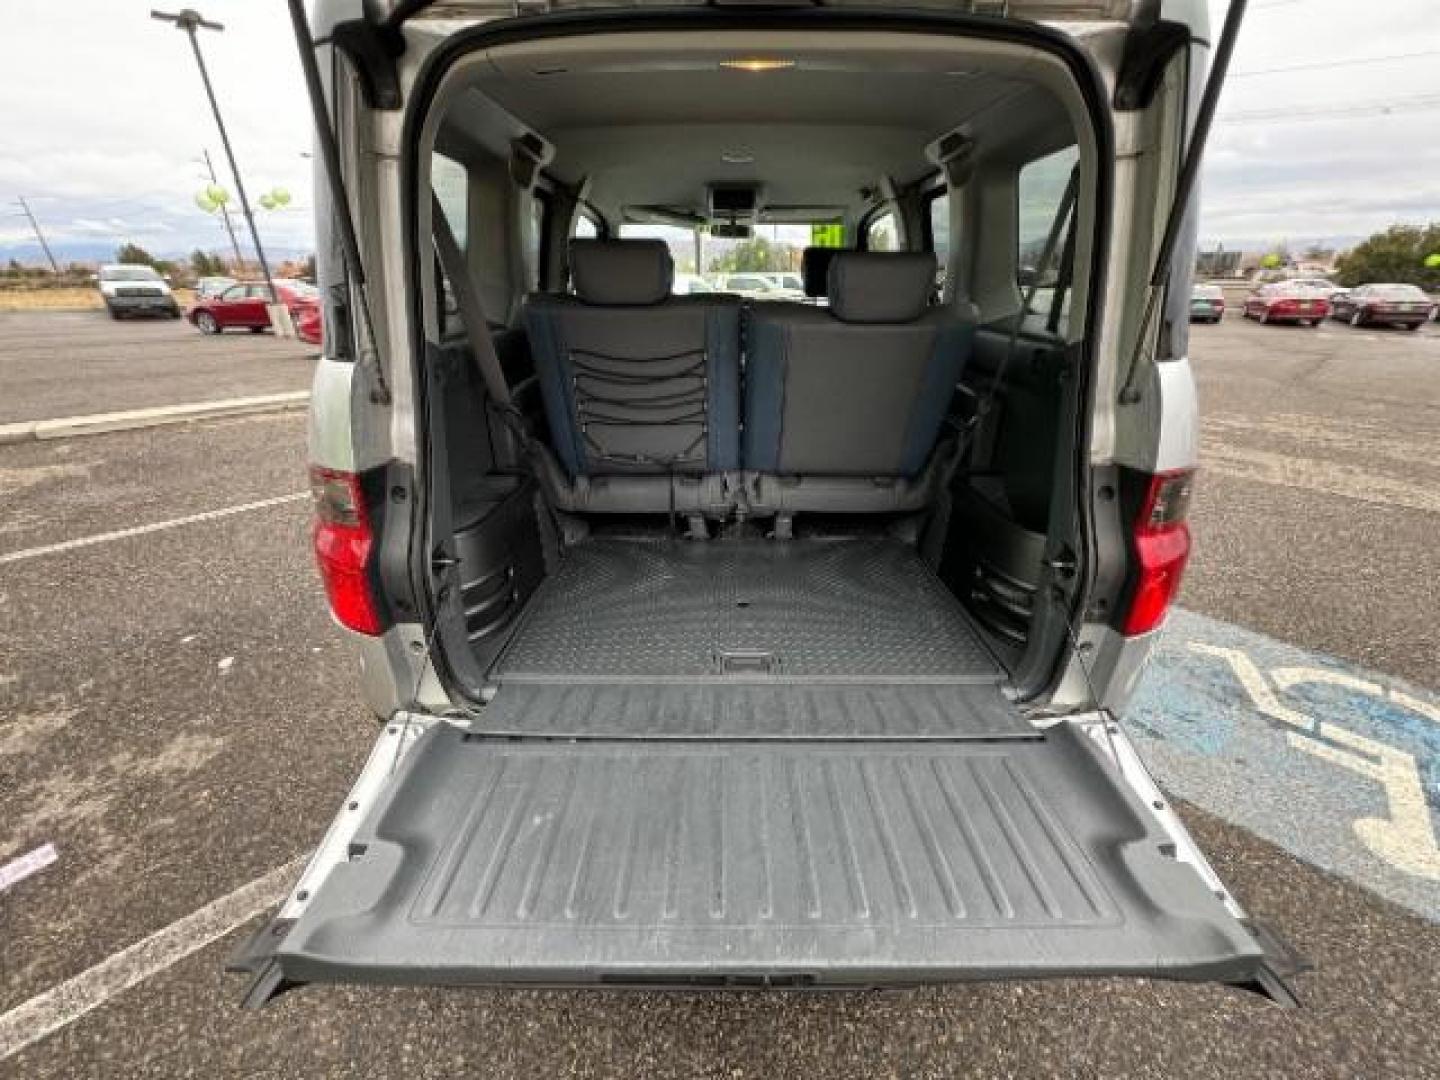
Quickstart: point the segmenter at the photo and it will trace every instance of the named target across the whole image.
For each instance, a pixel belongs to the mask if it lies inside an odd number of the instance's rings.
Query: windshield
[[[162,281],[160,274],[149,266],[137,265],[109,265],[101,268],[99,278],[104,281]]]
[[[740,292],[758,299],[794,299],[802,295],[801,260],[806,246],[835,246],[841,232],[834,222],[762,223],[754,226],[753,235],[744,239],[717,238],[707,230],[647,222],[623,222],[619,231],[623,239],[660,239],[669,246],[676,268],[676,291],[711,291]]]
[[[1386,299],[1405,300],[1424,300],[1429,298],[1420,288],[1413,285],[1397,284],[1395,285],[1381,285],[1373,286],[1370,291],[1371,295]]]

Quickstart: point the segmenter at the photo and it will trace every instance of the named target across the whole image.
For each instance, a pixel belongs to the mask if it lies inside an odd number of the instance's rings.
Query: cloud
[[[48,234],[58,239],[125,239],[171,251],[199,246],[229,247],[221,223],[194,206],[193,195],[210,181],[201,154],[208,148],[222,183],[234,192],[215,125],[185,35],[150,18],[150,4],[141,0],[6,0],[5,67],[0,93],[0,201],[27,195]],[[300,156],[312,146],[308,107],[284,4],[239,0],[205,0],[205,16],[225,24],[225,32],[202,34],[201,43],[247,186],[255,194],[282,185],[309,202],[311,163]],[[306,213],[266,214],[256,209],[263,242],[288,249],[312,246],[313,227]]]
[[[1357,9],[1352,0],[1306,0],[1302,3],[1253,4],[1239,40],[1202,178],[1201,234],[1205,241],[1364,234],[1399,220],[1440,219],[1440,142],[1428,134],[1440,124],[1440,110],[1308,119],[1286,118],[1285,112],[1320,111],[1433,95],[1440,31],[1434,0],[1388,0],[1382,9]],[[229,246],[220,221],[195,206],[193,196],[209,179],[200,155],[208,147],[222,184],[235,191],[193,60],[183,34],[150,18],[148,0],[6,0],[5,69],[0,92],[0,201],[26,194],[47,229],[74,237],[122,236],[170,250]],[[277,247],[306,248],[314,242],[309,212],[311,132],[305,93],[283,3],[252,0],[204,0],[204,14],[225,24],[225,32],[202,34],[201,43],[252,196],[282,185],[297,198],[284,212],[256,212],[264,241]],[[1214,27],[1221,25],[1227,0],[1208,0]],[[22,223],[6,222],[0,238],[28,235]],[[1280,119],[1243,123],[1246,114],[1278,112]],[[96,222],[117,231],[102,235]]]
[[[1440,19],[1436,19],[1434,0],[1388,0],[1383,17],[1357,16],[1352,0],[1307,0],[1302,4],[1251,5],[1236,48],[1202,174],[1201,241],[1236,238],[1263,241],[1316,236],[1364,235],[1400,221],[1440,220],[1440,141],[1420,136],[1440,123],[1440,110],[1382,113],[1377,106],[1434,96],[1434,71],[1440,60]],[[1220,27],[1227,0],[1208,0],[1213,27]],[[1242,122],[1245,115],[1275,116],[1262,122]]]

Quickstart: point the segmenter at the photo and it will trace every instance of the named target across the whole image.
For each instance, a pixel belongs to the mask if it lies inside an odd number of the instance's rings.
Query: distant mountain
[[[55,257],[62,267],[72,262],[89,263],[107,262],[113,260],[118,244],[112,240],[96,241],[76,240],[52,242],[50,246]],[[45,267],[46,263],[44,253],[37,242],[0,243],[0,268],[14,259],[26,266]],[[312,253],[314,249],[282,245],[274,246],[266,244],[266,257],[273,262],[301,259]],[[187,260],[194,246],[182,250],[154,248],[146,248],[157,258],[176,261]],[[228,247],[205,245],[205,250],[223,257],[229,257],[231,253]],[[242,243],[241,249],[247,259],[253,259],[253,251],[248,244]]]
[[[1364,235],[1347,234],[1343,235],[1322,236],[1252,237],[1229,237],[1221,238],[1202,236],[1198,245],[1201,251],[1214,251],[1218,245],[1229,251],[1254,252],[1266,252],[1282,244],[1294,255],[1299,256],[1308,248],[1316,246],[1344,252],[1368,238]]]

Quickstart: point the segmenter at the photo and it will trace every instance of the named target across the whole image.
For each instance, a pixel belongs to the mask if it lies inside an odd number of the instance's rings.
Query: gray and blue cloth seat
[[[974,324],[930,303],[935,290],[936,260],[931,253],[876,253],[843,251],[831,257],[827,269],[828,308],[802,304],[757,304],[749,314],[742,455],[750,501],[757,512],[796,510],[850,512],[913,509],[930,499],[930,474],[946,413],[973,341]]]
[[[673,264],[667,247],[659,240],[575,240],[569,250],[574,295],[534,295],[527,300],[525,315],[555,457],[550,486],[562,509],[638,513],[678,510],[722,513],[728,506],[725,476],[739,470],[740,301],[724,295],[672,297]]]
[[[831,259],[827,276],[830,306],[761,302],[743,310],[739,299],[722,295],[670,296],[673,265],[666,245],[658,241],[577,240],[570,245],[574,296],[537,295],[527,300],[526,319],[551,435],[547,485],[560,508],[596,512],[649,513],[671,510],[722,517],[736,510],[762,515],[796,511],[869,512],[918,508],[929,502],[939,433],[973,335],[974,326],[931,306],[936,262],[930,254],[842,252]],[[742,418],[742,338],[745,344]]]

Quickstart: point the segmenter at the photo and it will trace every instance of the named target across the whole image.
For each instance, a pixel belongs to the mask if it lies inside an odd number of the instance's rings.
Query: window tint
[[[468,174],[464,166],[445,155],[433,153],[431,165],[431,177],[432,187],[459,246],[463,251],[467,245],[468,227]]]
[[[1028,163],[1020,169],[1017,180],[1017,284],[1023,290],[1035,284],[1048,237],[1061,206],[1071,173],[1078,161],[1078,147],[1072,146]],[[1031,310],[1037,314],[1048,316],[1054,304],[1061,252],[1057,246],[1043,277],[1038,283]]]
[[[873,216],[866,225],[866,249],[872,251],[899,251],[898,230],[894,213],[887,210]]]

